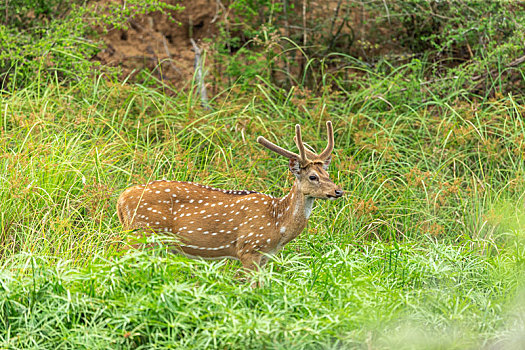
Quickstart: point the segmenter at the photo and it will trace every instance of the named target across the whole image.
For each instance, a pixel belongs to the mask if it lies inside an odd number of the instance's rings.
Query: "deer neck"
[[[306,196],[299,191],[297,181],[296,181],[288,194],[280,199],[276,212],[277,228],[281,235],[281,244],[285,244],[298,236],[304,229],[310,216],[314,202],[314,198]]]

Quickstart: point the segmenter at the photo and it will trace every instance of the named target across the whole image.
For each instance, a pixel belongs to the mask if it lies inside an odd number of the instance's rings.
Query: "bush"
[[[332,2],[333,9],[324,3],[307,3],[297,0],[270,1],[266,0],[233,0],[226,4],[229,10],[227,19],[219,23],[220,29],[219,40],[215,40],[212,55],[217,76],[227,76],[228,86],[233,81],[242,83],[247,88],[259,77],[281,87],[303,85],[319,93],[318,86],[325,86],[322,80],[331,79],[350,88],[349,71],[383,73],[381,80],[397,69],[416,59],[422,63],[418,78],[427,82],[440,95],[464,89],[485,96],[496,92],[505,93],[523,88],[521,74],[510,64],[523,54],[524,40],[525,6],[520,4],[496,2],[432,2],[421,0],[389,2],[377,1],[368,2],[344,1]],[[433,84],[434,81],[445,81],[445,84]]]
[[[4,15],[4,24],[0,26],[0,82],[0,90],[13,90],[33,82],[44,82],[50,79],[62,81],[67,79],[80,80],[84,77],[93,73],[94,68],[99,68],[98,62],[90,60],[102,47],[102,43],[96,40],[96,29],[103,30],[110,28],[124,28],[129,21],[137,15],[155,11],[179,10],[180,7],[166,4],[156,0],[141,1],[137,0],[126,1],[125,7],[115,2],[109,2],[103,5],[91,6],[84,1],[70,1],[54,0],[50,1],[32,0],[19,0],[3,3],[0,10]]]

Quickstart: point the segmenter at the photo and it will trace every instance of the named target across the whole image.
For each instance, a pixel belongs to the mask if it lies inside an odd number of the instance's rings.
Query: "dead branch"
[[[194,65],[195,73],[195,79],[197,80],[202,106],[206,109],[210,110],[207,94],[206,88],[204,80],[203,65],[201,56],[202,52],[200,48],[197,45],[194,39],[190,37],[190,41],[193,47],[195,54],[195,61]]]
[[[525,62],[525,56],[523,56],[516,59],[504,67],[506,68],[510,68],[515,67]],[[473,81],[477,81],[488,76],[489,75],[493,76],[498,70],[499,69],[494,69],[487,73],[481,74],[476,76],[472,78]]]
[[[168,62],[173,70],[183,76],[183,74],[178,67],[177,67],[173,64],[173,60],[170,52],[169,51],[169,50],[165,36],[162,33],[161,35],[161,39],[162,37],[163,44],[166,54],[169,57]]]

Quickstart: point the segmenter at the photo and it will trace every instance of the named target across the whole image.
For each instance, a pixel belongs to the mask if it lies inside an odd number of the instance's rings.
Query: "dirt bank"
[[[216,22],[219,11],[216,0],[194,0],[190,1],[183,1],[184,10],[171,13],[176,22],[170,20],[167,15],[157,12],[146,15],[142,15],[130,22],[130,27],[127,31],[114,29],[101,37],[107,46],[94,59],[99,60],[102,64],[113,67],[122,67],[122,78],[141,79],[138,75],[145,67],[157,76],[176,88],[181,88],[191,80],[194,72],[193,66],[194,58],[190,38],[195,39],[200,46],[205,45],[201,40],[205,38],[212,38],[217,32]],[[174,0],[166,0],[167,3],[175,5],[182,2]]]

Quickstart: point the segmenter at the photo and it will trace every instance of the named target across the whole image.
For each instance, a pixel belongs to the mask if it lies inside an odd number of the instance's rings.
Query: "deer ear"
[[[300,172],[300,162],[298,159],[294,158],[290,158],[289,163],[289,168],[292,173],[296,176],[299,176]]]
[[[322,165],[324,170],[327,170],[330,164],[332,159],[331,155],[323,161],[323,165]]]

